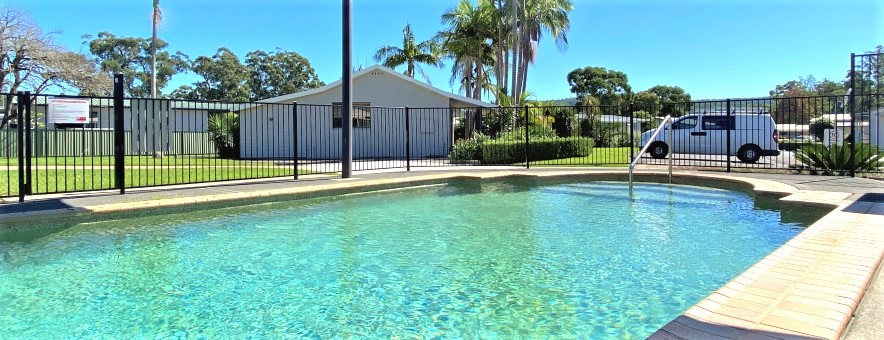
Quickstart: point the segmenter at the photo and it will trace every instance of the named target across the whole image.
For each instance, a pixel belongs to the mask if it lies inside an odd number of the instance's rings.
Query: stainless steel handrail
[[[669,183],[672,183],[672,132],[672,119],[671,115],[667,115],[643,147],[629,166],[629,191],[632,192],[633,186],[633,170],[643,154],[648,150],[649,146],[653,143],[663,127],[668,123],[668,128],[669,132],[666,137],[669,150]]]

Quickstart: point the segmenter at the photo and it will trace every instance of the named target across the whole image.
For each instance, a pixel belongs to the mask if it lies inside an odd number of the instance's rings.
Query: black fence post
[[[856,91],[855,72],[855,61],[856,57],[855,53],[851,53],[850,76],[849,104],[849,108],[851,120],[851,141],[849,147],[850,154],[848,160],[850,177],[855,177],[855,166],[854,162],[856,134],[855,133],[855,95]],[[835,124],[837,127],[837,118]],[[839,138],[843,138],[840,135]]]
[[[18,186],[19,202],[24,202],[24,199],[26,191],[25,174],[24,137],[24,121],[22,113],[24,110],[23,96],[22,92],[17,92],[17,106],[16,123],[18,132],[17,137],[18,165]]]
[[[122,74],[115,74],[114,77],[113,103],[114,107],[114,159],[115,187],[120,190],[120,194],[125,194],[125,160],[124,156],[125,150],[124,146],[125,142],[124,121],[124,80]]]
[[[525,117],[525,153],[526,169],[530,169],[530,151],[529,128],[529,108],[526,104],[524,107]]]
[[[33,146],[32,140],[31,121],[32,123],[31,100],[31,92],[27,90],[24,94],[24,109],[25,119],[24,127],[25,137],[25,166],[26,170],[25,177],[26,175],[25,184],[25,194],[29,195],[33,195],[32,168]]]
[[[731,131],[734,127],[731,123],[731,99],[727,99],[726,104],[726,111],[727,109],[726,118],[726,142],[725,140],[726,146],[726,172],[731,172]]]
[[[294,101],[293,106],[293,128],[292,133],[293,151],[294,173],[294,179],[297,180],[299,175],[298,163],[299,159],[298,152],[298,103]]]
[[[406,163],[406,167],[407,171],[411,171],[410,164],[411,157],[410,136],[410,109],[407,105],[404,110],[405,114],[405,143]]]

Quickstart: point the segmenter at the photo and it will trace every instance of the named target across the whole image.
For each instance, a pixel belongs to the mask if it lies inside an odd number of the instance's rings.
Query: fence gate
[[[864,54],[852,54],[851,59],[849,111],[850,134],[849,136],[852,140],[851,164],[856,164],[856,172],[880,172],[877,161],[884,151],[884,113],[884,69],[884,52],[879,49],[878,51]]]
[[[0,197],[18,197],[21,202],[26,195],[116,189],[115,172],[113,117],[113,100],[109,97],[75,97],[35,95],[25,91],[14,94],[0,94],[4,105],[2,113],[3,123],[0,128]]]

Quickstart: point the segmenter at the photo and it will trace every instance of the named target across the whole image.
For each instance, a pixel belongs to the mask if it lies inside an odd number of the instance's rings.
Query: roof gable
[[[357,72],[352,75],[354,80],[363,76],[370,74],[374,71],[381,71],[409,84],[439,95],[473,105],[483,107],[496,107],[497,105],[455,94],[449,93],[404,75],[389,68],[379,65],[375,65]],[[262,103],[274,103],[294,101],[299,98],[325,92],[340,86],[342,83],[341,79],[336,81],[318,88],[266,99],[258,101]]]

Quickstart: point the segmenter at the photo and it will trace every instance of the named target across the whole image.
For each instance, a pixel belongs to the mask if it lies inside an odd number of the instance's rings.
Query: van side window
[[[681,119],[673,123],[673,129],[691,129],[697,126],[697,117],[692,116],[688,116]]]
[[[726,130],[728,129],[733,130],[734,125],[735,121],[735,117],[719,116],[704,116],[703,119],[703,130]]]

